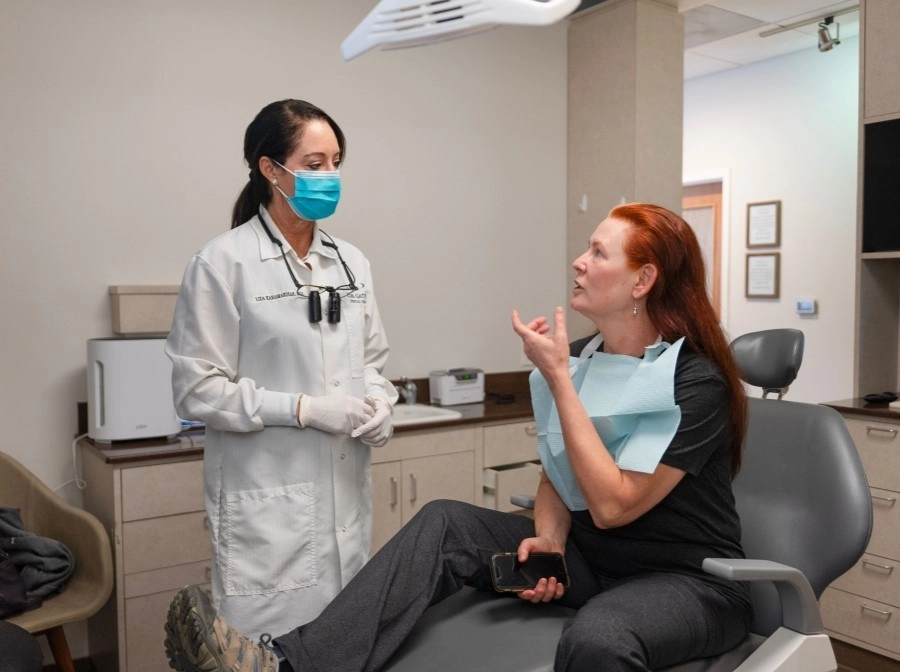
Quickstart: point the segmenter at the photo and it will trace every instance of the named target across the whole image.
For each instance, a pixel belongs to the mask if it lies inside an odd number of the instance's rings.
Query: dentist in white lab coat
[[[381,375],[389,350],[375,299],[369,262],[357,248],[320,230],[317,222],[334,212],[341,192],[339,167],[345,153],[345,138],[339,127],[324,111],[304,101],[283,100],[264,107],[246,130],[244,152],[250,171],[249,181],[235,204],[231,230],[210,242],[191,259],[185,272],[166,349],[173,363],[173,395],[180,418],[205,421],[204,492],[213,552],[212,597],[219,612],[246,633],[281,632],[314,619],[366,562],[372,533],[370,446],[382,446],[392,435],[391,409],[398,396],[392,384]]]

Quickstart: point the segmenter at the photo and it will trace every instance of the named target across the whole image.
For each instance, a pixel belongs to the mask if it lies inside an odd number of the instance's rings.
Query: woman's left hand
[[[360,438],[363,443],[373,447],[381,447],[390,439],[393,433],[391,406],[382,399],[366,395],[365,399],[374,409],[374,414],[366,423],[358,427],[351,433],[351,437]]]
[[[519,335],[523,343],[523,351],[528,358],[540,371],[549,382],[554,374],[564,373],[568,378],[569,352],[568,339],[565,322],[565,315],[562,307],[557,307],[554,312],[554,328],[551,334],[548,320],[544,317],[538,317],[526,324],[521,321],[518,311],[514,309],[512,313],[512,323],[514,331]]]
[[[533,589],[524,590],[518,594],[519,598],[533,603],[548,602],[561,598],[565,592],[565,586],[554,577],[540,579]],[[518,561],[522,563],[526,562],[531,552],[549,552],[564,553],[565,546],[543,537],[533,537],[525,539],[520,543],[517,554]]]

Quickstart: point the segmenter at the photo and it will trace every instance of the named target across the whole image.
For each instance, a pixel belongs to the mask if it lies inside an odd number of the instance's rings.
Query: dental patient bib
[[[575,389],[605,447],[621,469],[649,473],[653,473],[678,429],[682,413],[674,400],[674,380],[676,364],[684,339],[680,339],[673,345],[663,342],[647,347],[643,358],[594,351],[603,340],[599,335],[587,345],[579,358],[570,358],[570,371]],[[529,379],[538,436],[538,454],[545,473],[568,508],[573,511],[588,509],[574,476],[566,453],[557,406],[543,377],[536,368]]]

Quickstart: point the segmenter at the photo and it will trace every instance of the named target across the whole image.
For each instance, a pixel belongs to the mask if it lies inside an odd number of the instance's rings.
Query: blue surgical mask
[[[301,170],[291,171],[276,161],[278,165],[294,175],[294,195],[290,197],[276,185],[275,186],[285,199],[293,211],[297,216],[309,221],[315,221],[326,218],[334,213],[340,198],[341,186],[339,171],[307,171]]]

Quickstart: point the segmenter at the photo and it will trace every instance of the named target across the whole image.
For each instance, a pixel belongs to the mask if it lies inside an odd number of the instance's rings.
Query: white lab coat
[[[205,421],[204,492],[213,550],[212,598],[220,614],[240,631],[256,639],[263,631],[277,636],[313,619],[366,562],[371,538],[371,493],[370,448],[358,440],[297,426],[296,407],[299,395],[375,395],[393,404],[398,396],[392,384],[380,375],[389,351],[374,296],[369,262],[357,248],[339,239],[335,240],[360,289],[341,299],[341,322],[332,325],[327,322],[327,292],[322,295],[323,321],[310,323],[307,299],[298,296],[279,250],[255,218],[211,241],[190,260],[185,272],[166,349],[172,361],[175,404],[180,418]],[[270,232],[281,240],[295,275],[301,283],[337,287],[349,282],[334,250],[324,245],[317,227],[304,265],[263,209]]]

